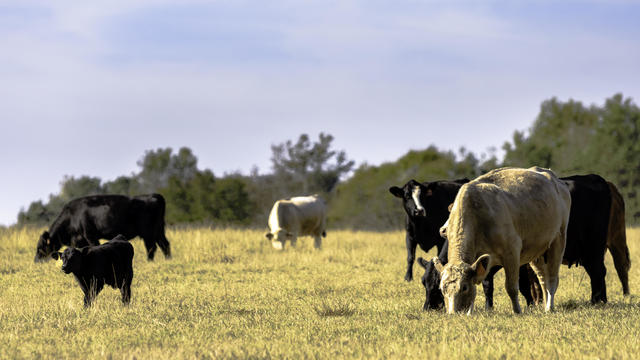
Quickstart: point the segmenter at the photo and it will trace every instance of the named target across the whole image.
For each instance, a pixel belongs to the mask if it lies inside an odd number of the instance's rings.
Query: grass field
[[[514,316],[504,289],[502,271],[496,278],[495,311],[483,311],[484,297],[479,288],[475,314],[448,316],[440,312],[423,312],[424,292],[420,282],[421,268],[416,264],[413,283],[403,281],[406,255],[403,232],[384,233],[329,231],[321,251],[314,251],[311,238],[300,238],[297,249],[275,252],[260,232],[251,230],[170,229],[167,234],[174,252],[173,260],[165,260],[159,252],[155,262],[146,262],[142,240],[132,240],[135,250],[132,304],[126,308],[121,305],[118,291],[105,287],[91,309],[83,309],[81,291],[72,276],[60,272],[60,261],[34,265],[35,244],[41,229],[0,231],[0,359],[23,358],[128,358],[146,359],[179,358],[528,358],[544,359],[565,358],[640,358],[640,296],[624,297],[609,255],[606,260],[609,304],[594,307],[587,304],[590,293],[589,280],[583,269],[562,267],[555,312],[547,314],[539,307]],[[632,261],[630,283],[632,295],[640,292],[640,229],[627,229]]]

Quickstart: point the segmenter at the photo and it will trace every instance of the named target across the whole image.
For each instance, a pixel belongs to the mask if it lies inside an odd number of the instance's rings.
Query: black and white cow
[[[445,241],[439,236],[439,230],[449,216],[448,207],[453,201],[460,187],[469,180],[465,178],[452,181],[439,181],[420,183],[415,180],[411,180],[402,187],[393,186],[389,189],[389,193],[403,200],[403,207],[406,213],[406,220],[405,224],[406,234],[407,266],[405,280],[410,282],[413,278],[413,264],[415,260],[415,252],[418,245],[426,252],[436,245],[439,254]]]
[[[95,298],[106,284],[121,291],[123,304],[129,304],[131,296],[131,284],[133,276],[132,261],[134,254],[134,249],[124,236],[119,235],[108,242],[97,246],[88,246],[78,249],[70,247],[61,253],[55,252],[51,255],[55,259],[62,258],[62,271],[67,274],[73,273],[84,294],[84,306],[89,308]]]
[[[170,245],[165,235],[165,201],[161,194],[151,194],[132,197],[117,195],[97,195],[78,198],[67,203],[49,229],[41,235],[36,248],[35,262],[39,262],[47,259],[64,245],[78,248],[90,245],[99,245],[99,239],[111,239],[120,234],[128,240],[138,236],[143,239],[146,247],[148,260],[152,261],[158,244],[167,259],[171,257]]]

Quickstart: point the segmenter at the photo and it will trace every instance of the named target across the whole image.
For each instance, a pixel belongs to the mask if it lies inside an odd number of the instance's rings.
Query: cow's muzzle
[[[425,209],[414,209],[413,211],[413,215],[416,216],[420,216],[424,217],[426,216],[426,212]]]

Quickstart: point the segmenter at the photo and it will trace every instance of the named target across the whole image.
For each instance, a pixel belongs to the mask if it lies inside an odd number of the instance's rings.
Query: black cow
[[[160,247],[166,258],[171,258],[170,244],[165,236],[165,201],[161,194],[151,194],[132,197],[117,195],[99,195],[83,197],[72,200],[66,204],[48,231],[43,232],[37,244],[35,261],[39,262],[47,259],[49,255],[57,251],[64,245],[78,248],[90,245],[99,245],[99,239],[111,239],[121,233],[128,240],[140,235],[146,246],[148,260],[153,260],[156,249],[156,244]]]
[[[445,240],[439,236],[439,229],[449,217],[448,206],[453,202],[460,187],[469,180],[465,178],[452,181],[439,181],[420,183],[415,180],[410,180],[401,188],[394,186],[389,189],[390,193],[402,200],[404,209],[406,213],[406,233],[407,267],[405,280],[410,282],[413,278],[413,265],[415,258],[416,247],[419,245],[425,253],[436,245],[439,254],[442,249]],[[420,188],[419,200],[423,208],[418,208],[413,198],[414,189]]]
[[[574,264],[583,266],[590,277],[592,290],[591,303],[607,302],[605,279],[606,269],[604,265],[604,254],[607,247],[617,246],[616,251],[612,251],[617,270],[625,272],[620,277],[626,294],[628,294],[628,287],[624,280],[629,267],[626,244],[609,244],[607,240],[610,235],[610,220],[619,221],[618,216],[614,219],[610,219],[612,198],[610,186],[603,178],[597,175],[579,175],[561,178],[566,183],[570,190],[572,201],[563,263],[570,266]],[[437,296],[430,293],[439,292],[438,283],[434,286],[431,280],[441,277],[433,265],[433,260],[417,259],[425,270],[423,278],[427,280],[425,287],[427,294],[425,308],[440,308],[443,304]],[[529,305],[534,301],[529,289],[535,287],[533,283],[537,280],[525,265],[520,268],[519,286]],[[493,268],[483,283],[488,308],[493,304]],[[447,258],[445,246],[445,254],[439,254],[440,261]],[[622,254],[616,257],[618,251]]]
[[[62,271],[67,274],[73,273],[84,294],[84,306],[89,308],[95,298],[106,284],[121,291],[123,304],[129,304],[131,296],[131,284],[133,276],[132,261],[134,254],[134,249],[124,236],[120,235],[106,243],[96,246],[88,246],[78,249],[70,247],[61,253],[55,252],[51,255],[54,259],[61,258],[63,262]]]

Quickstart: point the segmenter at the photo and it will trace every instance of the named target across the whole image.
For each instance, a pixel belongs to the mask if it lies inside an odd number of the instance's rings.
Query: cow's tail
[[[623,288],[623,295],[629,295],[628,273],[631,265],[629,252],[626,239],[625,212],[625,206],[623,198],[615,185],[608,181],[611,197],[611,205],[606,245],[610,252],[619,278]]]

